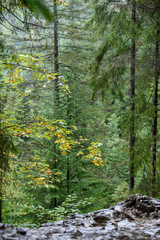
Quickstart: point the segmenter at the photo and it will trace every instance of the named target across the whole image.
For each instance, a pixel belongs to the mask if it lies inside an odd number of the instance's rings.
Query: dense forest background
[[[43,222],[60,220],[69,214],[76,212],[83,213],[111,206],[122,200],[130,194],[137,192],[160,198],[160,176],[159,87],[160,66],[159,53],[160,31],[160,0],[70,0],[65,1],[47,0],[0,0],[0,49],[1,53],[0,68],[0,221],[17,225],[37,226]]]

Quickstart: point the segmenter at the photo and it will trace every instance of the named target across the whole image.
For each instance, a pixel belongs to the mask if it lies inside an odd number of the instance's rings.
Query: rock
[[[103,213],[102,211],[95,213],[95,216],[93,218],[96,222],[101,223],[105,223],[111,219],[111,214],[109,210],[107,214],[107,212],[105,209]]]
[[[82,215],[83,214],[72,214],[62,221],[58,221],[53,223],[44,223],[38,228],[31,229],[19,227],[17,229],[8,224],[4,224],[0,223],[0,240],[68,240],[74,239],[85,240],[115,240],[119,239],[126,240],[160,240],[160,201],[156,200],[156,199],[145,196],[139,194],[135,194],[130,196],[124,201],[111,208],[99,210],[94,212]]]
[[[0,224],[0,230],[3,229],[5,229],[5,224],[1,223]]]
[[[25,235],[28,229],[26,228],[19,227],[18,229],[17,227],[17,233],[20,233],[21,235]]]

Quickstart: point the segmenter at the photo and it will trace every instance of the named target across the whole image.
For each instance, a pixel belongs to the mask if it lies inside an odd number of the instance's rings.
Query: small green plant
[[[113,194],[112,195],[112,200],[116,203],[123,200],[129,195],[128,185],[125,181],[123,182],[119,185],[118,186],[115,190]]]
[[[55,221],[60,220],[73,213],[80,213],[88,207],[93,204],[94,199],[92,197],[83,199],[84,200],[78,200],[78,196],[75,194],[71,194],[73,195],[68,195],[68,196],[64,202],[63,202],[61,206],[58,207],[51,211],[50,210],[51,218],[50,220],[54,220]]]
[[[8,213],[6,211],[6,215],[8,215],[10,220],[6,222],[14,224],[15,226],[22,225],[20,226],[31,227],[36,227],[40,226],[41,223],[58,221],[63,219],[67,216],[73,213],[80,213],[84,211],[88,207],[93,204],[94,199],[92,197],[83,199],[84,200],[78,200],[78,196],[75,194],[71,194],[73,195],[68,195],[68,196],[64,202],[59,206],[52,210],[46,208],[40,205],[36,205],[30,204],[32,205],[25,204],[21,205],[19,209],[15,213],[13,208],[12,211]]]

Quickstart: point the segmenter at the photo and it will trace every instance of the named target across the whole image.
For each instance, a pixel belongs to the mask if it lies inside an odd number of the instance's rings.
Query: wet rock
[[[65,240],[77,239],[82,240],[115,240],[119,239],[126,240],[160,240],[160,201],[139,194],[135,194],[130,196],[124,201],[109,209],[104,209],[90,213],[82,215],[83,214],[73,214],[69,216],[63,221],[58,221],[54,223],[44,223],[38,228],[31,229],[19,227],[17,229],[8,224],[4,224],[0,223],[0,240]]]
[[[106,223],[109,219],[110,221],[110,215],[103,213],[99,213],[95,215],[93,219],[97,222],[100,223]]]
[[[1,223],[0,224],[0,230],[3,229],[5,229],[5,224]]]
[[[21,235],[25,235],[28,229],[26,228],[19,227],[18,229],[17,227],[17,233],[20,233]]]

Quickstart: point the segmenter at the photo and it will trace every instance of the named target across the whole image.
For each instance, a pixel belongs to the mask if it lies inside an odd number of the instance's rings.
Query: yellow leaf
[[[77,127],[73,125],[72,128],[75,128],[73,129],[77,130]]]
[[[58,133],[56,133],[56,136],[58,137],[62,136]]]
[[[138,40],[137,45],[139,48],[141,46],[141,42],[142,41]]]
[[[93,160],[92,163],[93,161],[94,165],[98,166],[100,165],[96,162],[98,161]]]
[[[66,155],[67,154],[66,151],[62,151],[62,155]]]
[[[42,180],[41,178],[38,182],[39,186],[40,185],[42,184]]]
[[[84,154],[81,150],[80,152],[76,154],[76,156],[83,155]]]
[[[22,131],[21,133],[17,134],[20,136],[24,134]]]
[[[38,183],[36,184],[41,185],[42,184],[42,180],[45,178],[41,177],[36,179],[38,180]]]

